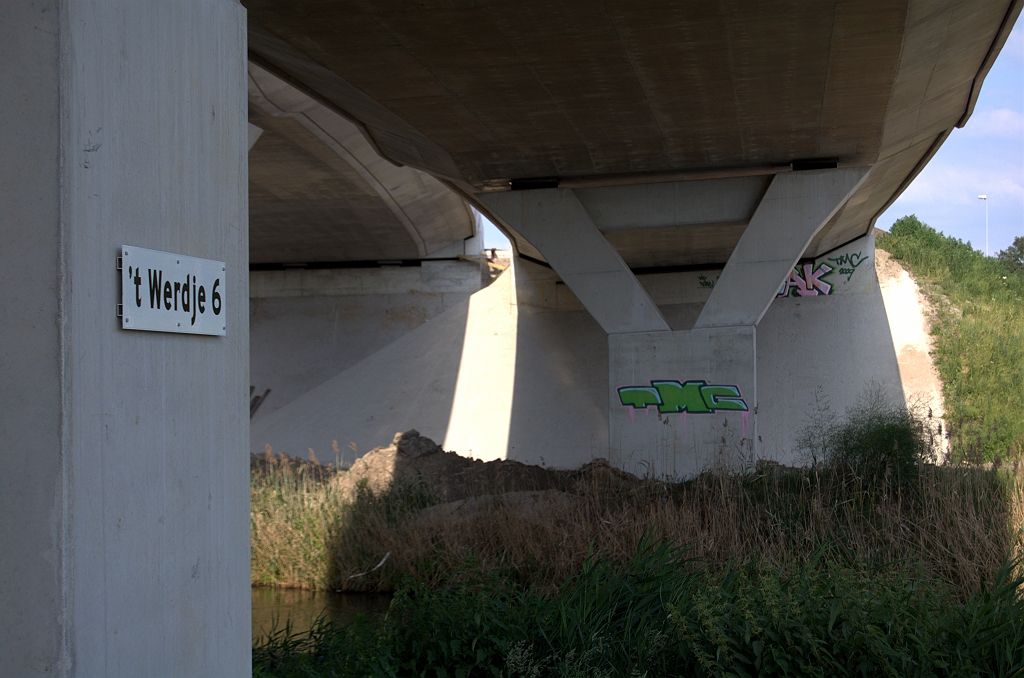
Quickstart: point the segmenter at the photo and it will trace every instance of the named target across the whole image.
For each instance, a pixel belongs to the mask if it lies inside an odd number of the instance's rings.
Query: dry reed
[[[429,488],[417,486],[393,487],[386,493],[361,492],[354,502],[346,502],[339,490],[339,475],[316,477],[283,463],[252,474],[252,580],[254,584],[352,591],[393,591],[406,576],[436,588],[456,580],[467,567],[476,575],[499,574],[519,583],[550,589],[579,570],[589,553],[626,563],[645,534],[689,545],[692,556],[717,569],[732,561],[754,561],[785,568],[824,550],[826,558],[868,567],[899,563],[917,574],[945,581],[964,599],[1021,549],[1020,531],[1024,521],[1024,474],[1018,469],[989,470],[972,467],[923,465],[913,483],[900,485],[884,480],[872,484],[837,470],[788,469],[767,465],[750,474],[705,474],[689,482],[627,481],[610,473],[585,476],[563,492],[511,493],[431,508]],[[385,565],[368,573],[387,554]]]

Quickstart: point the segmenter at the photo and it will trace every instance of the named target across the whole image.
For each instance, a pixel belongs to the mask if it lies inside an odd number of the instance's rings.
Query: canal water
[[[252,634],[254,643],[263,638],[274,628],[280,629],[290,621],[293,632],[304,632],[309,630],[314,620],[322,615],[341,625],[353,622],[359,613],[371,619],[382,617],[386,613],[392,597],[390,593],[336,593],[263,587],[253,587],[252,592]]]

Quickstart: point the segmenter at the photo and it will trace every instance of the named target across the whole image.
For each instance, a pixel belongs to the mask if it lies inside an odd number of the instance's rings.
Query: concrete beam
[[[299,257],[299,261],[359,258],[424,258],[475,234],[475,220],[467,203],[437,179],[417,169],[397,166],[379,155],[356,125],[254,63],[248,65],[250,119],[266,129],[265,140],[250,158],[250,177],[260,189],[251,199],[253,261],[274,261],[273,256]],[[369,238],[380,244],[380,257],[358,255],[356,244]],[[266,145],[273,140],[284,142],[280,148]],[[380,201],[369,200],[374,194]]]
[[[669,326],[657,307],[617,252],[603,236],[571,189],[538,189],[478,195],[480,199],[501,218],[536,247],[600,325],[608,334],[669,331]]]
[[[771,180],[769,176],[738,177],[573,189],[574,193],[601,232],[666,227],[737,223],[748,223]]]
[[[870,168],[856,167],[776,174],[729,260],[695,326],[701,328],[756,325],[770,305],[783,281],[799,260],[815,235],[846,202],[867,176]]]

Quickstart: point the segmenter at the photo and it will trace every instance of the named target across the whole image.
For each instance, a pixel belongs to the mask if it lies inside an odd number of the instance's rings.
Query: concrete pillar
[[[759,204],[696,323],[697,328],[755,325],[763,316],[783,281],[803,254],[812,239],[846,201],[867,176],[869,167],[816,170],[777,174]]]
[[[708,468],[719,467],[734,468],[747,464],[754,456],[756,436],[756,376],[755,327],[710,328],[671,332],[614,335],[609,337],[610,380],[609,454],[612,464],[639,475],[688,477]]]
[[[248,414],[246,29],[244,8],[231,0],[55,0],[0,3],[0,272],[0,672],[5,676],[240,676],[249,675]],[[123,244],[225,262],[224,337],[122,330],[116,311],[121,291],[115,260]]]
[[[657,476],[689,476],[711,467],[744,467],[754,462],[759,454],[756,326],[814,236],[848,199],[868,174],[868,168],[848,168],[776,174],[747,226],[692,330],[655,334],[611,335],[609,344],[610,376],[609,454],[613,463],[632,472]]]

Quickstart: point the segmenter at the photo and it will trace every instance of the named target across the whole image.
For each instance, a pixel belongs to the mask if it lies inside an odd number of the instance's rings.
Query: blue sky
[[[484,247],[486,249],[494,248],[499,249],[510,249],[510,245],[509,241],[504,234],[485,217],[475,210],[473,211],[480,219],[483,227]]]
[[[877,221],[875,226],[888,230],[896,219],[910,213],[942,232],[972,243],[976,249],[983,250],[985,245],[985,204],[976,197],[981,194],[988,195],[990,251],[994,253],[1010,244],[1015,236],[1024,236],[1024,19],[1016,25],[985,81],[972,117],[963,129],[956,129],[913,183]],[[485,247],[508,248],[508,242],[496,227],[484,220]]]
[[[908,214],[916,214],[919,219],[940,231],[971,243],[977,250],[983,250],[985,243],[985,204],[976,197],[981,194],[988,195],[990,251],[994,253],[1010,244],[1015,236],[1024,236],[1024,21],[1018,21],[985,81],[973,114],[964,128],[955,130],[912,184],[876,222],[877,227],[888,230],[896,219]]]

